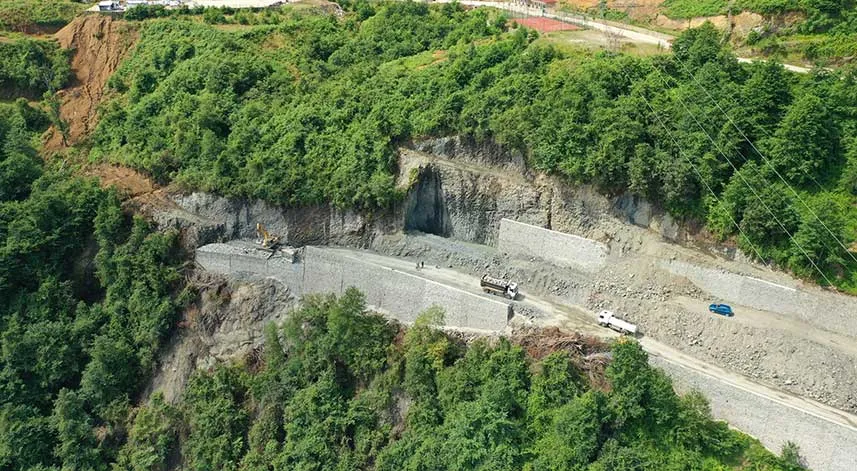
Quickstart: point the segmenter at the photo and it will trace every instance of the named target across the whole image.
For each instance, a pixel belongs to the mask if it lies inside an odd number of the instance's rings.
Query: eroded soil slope
[[[117,68],[124,56],[137,40],[137,30],[129,23],[101,15],[84,15],[76,19],[56,33],[55,37],[62,47],[73,50],[71,65],[73,76],[70,86],[59,92],[61,119],[68,124],[68,131],[65,137],[55,129],[48,130],[44,150],[55,151],[74,144],[94,130],[97,120],[97,108],[103,98],[107,81]]]
[[[634,17],[651,17],[656,15],[663,0],[608,0],[606,7],[625,12]],[[578,9],[591,10],[595,10],[599,8],[600,0],[565,0],[563,3]]]

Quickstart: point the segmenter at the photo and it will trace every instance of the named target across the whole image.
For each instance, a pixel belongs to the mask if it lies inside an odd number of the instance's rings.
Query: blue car
[[[733,317],[734,313],[729,305],[723,304],[710,304],[709,309],[710,312],[722,315],[729,317]]]

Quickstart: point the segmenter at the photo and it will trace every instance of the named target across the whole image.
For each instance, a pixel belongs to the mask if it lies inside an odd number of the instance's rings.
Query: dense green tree
[[[4,469],[107,469],[124,439],[124,423],[130,399],[137,395],[181,302],[176,297],[181,285],[174,236],[153,233],[150,225],[141,220],[130,226],[114,193],[103,190],[93,181],[81,179],[45,164],[38,157],[31,143],[45,125],[37,110],[20,103],[1,106],[0,118],[0,178],[4,183],[0,205],[0,333],[0,429],[0,466]]]
[[[581,391],[583,381],[580,374],[574,367],[570,360],[569,355],[565,352],[556,352],[543,359],[541,363],[541,371],[533,377],[531,390],[528,399],[527,409],[537,430],[547,426],[546,419],[553,415],[554,409],[572,401]]]
[[[818,269],[827,270],[832,267],[845,265],[853,262],[839,243],[844,238],[845,226],[843,201],[835,196],[822,194],[806,201],[807,208],[802,212],[800,225],[794,236],[794,242],[791,261],[792,265],[801,272],[809,274]]]
[[[54,425],[57,431],[58,444],[54,452],[56,456],[62,463],[64,469],[88,471],[106,469],[106,464],[100,455],[94,430],[92,419],[84,408],[84,401],[75,392],[64,389],[59,392],[56,402],[53,417]]]
[[[781,253],[784,249],[787,253],[792,244],[790,237],[794,235],[798,227],[799,219],[791,193],[784,185],[771,185],[757,189],[756,195],[750,198],[744,210],[739,226],[741,233],[741,243],[753,247],[763,247],[779,262],[784,262]],[[748,252],[752,253],[752,248]]]
[[[783,66],[773,61],[761,61],[753,65],[750,75],[742,87],[740,105],[733,111],[746,112],[747,121],[738,126],[755,141],[772,133],[775,126],[782,118],[792,100],[792,95],[789,77]],[[727,102],[722,106],[731,108],[731,103]]]
[[[167,470],[169,456],[175,449],[177,442],[177,433],[178,411],[165,402],[162,393],[155,393],[148,404],[137,410],[133,419],[133,424],[130,428],[127,441],[120,451],[117,461],[113,466],[113,470],[152,471]]]
[[[244,433],[248,418],[243,406],[244,394],[244,379],[242,373],[232,368],[220,367],[212,375],[198,374],[190,380],[184,399],[189,430],[187,438],[183,444],[183,453],[187,460],[190,469],[199,470],[219,469],[224,470],[236,470],[246,447]]]
[[[32,406],[22,405],[15,405],[7,403],[0,410],[0,466],[4,469],[33,469],[42,463],[52,463],[53,445],[57,431],[49,417],[45,417],[39,410]]]
[[[0,65],[0,95],[28,95],[32,97],[39,97],[46,92],[52,92],[64,86],[68,80],[71,72],[68,51],[61,49],[58,44],[52,41],[45,41],[29,39],[21,39],[14,41],[5,41],[0,44],[0,57],[5,58]]]
[[[839,159],[838,130],[829,110],[820,98],[808,94],[796,99],[789,109],[768,145],[768,156],[772,163],[787,180],[790,184],[803,185],[822,178]]]
[[[708,62],[717,60],[718,56],[722,54],[721,39],[722,34],[711,22],[706,22],[702,26],[690,30],[675,40],[672,47],[676,60],[683,64],[687,69],[693,70]]]
[[[606,370],[606,375],[613,387],[608,404],[615,426],[621,430],[633,433],[639,430],[657,431],[667,429],[672,425],[678,408],[675,395],[670,393],[671,385],[664,373],[647,367],[648,356],[637,342],[619,342],[613,349],[614,358]]]
[[[128,401],[128,391],[133,391],[139,379],[136,373],[139,369],[132,347],[122,340],[118,340],[105,336],[100,336],[95,338],[89,352],[90,360],[83,372],[80,383],[80,394],[95,410],[102,410],[116,400],[124,402]]]
[[[590,391],[566,403],[552,414],[553,420],[545,434],[536,443],[534,447],[536,457],[532,469],[557,471],[564,470],[583,470],[594,460],[606,435],[605,425],[609,416],[606,409],[606,400],[603,394],[596,391]]]

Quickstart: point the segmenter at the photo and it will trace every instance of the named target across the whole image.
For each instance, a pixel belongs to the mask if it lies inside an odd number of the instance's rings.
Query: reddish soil
[[[105,188],[115,187],[123,202],[124,209],[150,217],[154,212],[175,209],[175,204],[170,198],[170,189],[158,186],[147,176],[131,168],[108,164],[98,164],[86,168],[83,173],[88,176],[97,177],[101,186]]]
[[[548,32],[574,30],[582,29],[575,25],[548,18],[536,17],[529,17],[527,18],[515,18],[514,21],[520,25],[533,29],[543,33]]]
[[[108,16],[89,14],[77,18],[55,34],[55,38],[62,47],[73,50],[71,66],[73,76],[70,86],[59,92],[61,118],[68,124],[69,128],[66,139],[53,128],[47,131],[44,148],[47,152],[56,151],[74,144],[86,136],[94,129],[97,122],[97,109],[103,97],[107,81],[120,64],[121,60],[137,39],[137,32],[126,22],[115,20]]]
[[[98,177],[102,186],[105,187],[115,186],[122,196],[132,198],[151,193],[157,189],[156,185],[146,176],[130,168],[105,164],[95,166],[91,167],[85,171],[86,175]]]
[[[664,0],[607,0],[607,6],[608,8],[626,13],[633,18],[643,18],[655,16],[659,12],[659,8]],[[560,3],[579,10],[597,10],[599,6],[599,0],[561,0]]]

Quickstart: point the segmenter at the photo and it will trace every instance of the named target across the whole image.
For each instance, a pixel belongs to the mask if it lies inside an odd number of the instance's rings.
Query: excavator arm
[[[263,224],[257,223],[256,227],[256,231],[259,238],[260,243],[263,248],[270,249],[274,249],[278,245],[280,241],[278,236],[271,236],[266,229]]]

